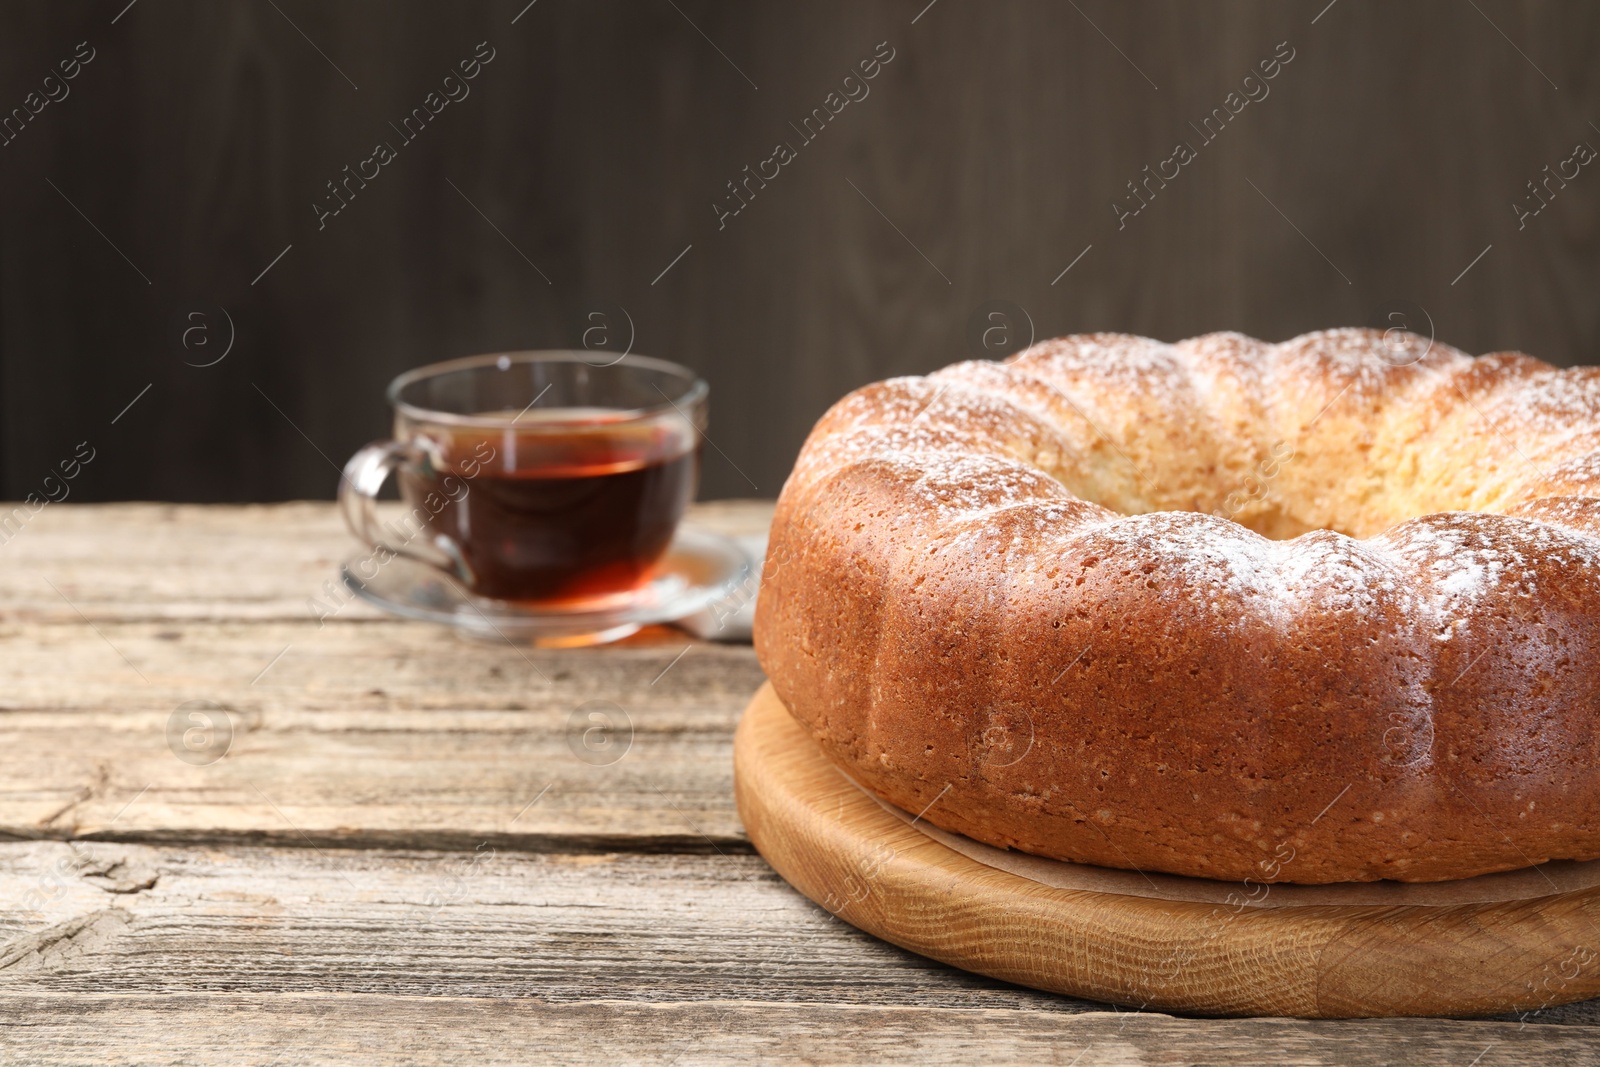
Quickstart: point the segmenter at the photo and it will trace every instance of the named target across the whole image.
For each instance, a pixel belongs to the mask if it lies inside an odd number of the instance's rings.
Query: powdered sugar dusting
[[[930,378],[893,378],[848,396],[821,420],[796,467],[796,478],[809,480],[845,466],[874,463],[899,472],[901,521],[922,513],[938,526],[1031,502],[1071,497],[1055,479],[1071,435],[1051,422],[1062,410],[1045,390],[1113,390],[1119,412],[1131,396],[1141,412],[1166,407],[1169,417],[1214,424],[1217,416],[1194,408],[1213,398],[1206,361],[1234,362],[1233,373],[1287,361],[1354,384],[1357,392],[1381,392],[1391,382],[1416,379],[1418,368],[1385,363],[1377,330],[1335,330],[1306,335],[1273,347],[1236,334],[1217,334],[1171,345],[1124,334],[1093,334],[1044,341],[1002,365],[962,363]],[[1558,510],[1521,520],[1473,512],[1443,513],[1407,522],[1365,542],[1324,530],[1287,541],[1270,541],[1225,518],[1193,512],[1160,511],[1108,520],[1102,511],[1063,508],[1058,520],[1066,529],[1116,548],[1135,549],[1175,578],[1184,595],[1214,603],[1248,601],[1262,617],[1282,622],[1296,605],[1314,601],[1331,610],[1358,610],[1392,598],[1412,574],[1421,577],[1431,602],[1442,612],[1457,611],[1495,587],[1532,583],[1537,554],[1557,550],[1595,562],[1600,552],[1587,509],[1566,528]],[[1528,438],[1587,440],[1600,430],[1600,370],[1553,371],[1519,357],[1500,357],[1515,388],[1479,392],[1487,415],[1499,424],[1525,423]],[[1600,454],[1585,449],[1564,463],[1555,455],[1543,483],[1524,482],[1534,488],[1600,484]],[[1467,368],[1470,358],[1439,344],[1426,355],[1423,370]]]
[[[1173,346],[1133,335],[1103,333],[1065,337],[1042,342],[1012,357],[1006,364],[1060,388],[1078,407],[1098,408],[1096,395],[1083,396],[1084,388],[1113,391],[1120,401],[1135,403],[1141,408],[1156,408],[1176,417],[1192,405],[1185,399],[1194,392],[1187,366]]]
[[[1225,840],[1210,830],[1233,819],[1242,869],[1287,840],[1316,868],[1311,878],[1453,878],[1537,861],[1600,856],[1593,718],[1600,682],[1600,372],[1559,372],[1520,355],[1470,359],[1442,346],[1399,366],[1374,331],[1328,331],[1272,346],[1225,334],[1169,346],[1117,334],[1067,338],[1037,346],[997,374],[981,364],[869,386],[844,399],[817,424],[780,502],[774,542],[799,562],[772,576],[756,641],[774,684],[834,755],[892,798],[908,784],[919,808],[942,787],[941,812],[967,812],[957,830],[1009,825],[1003,843],[1068,858],[1119,862],[1082,849],[1109,840],[1125,862],[1208,862]],[[985,762],[992,735],[1025,723],[1032,762]],[[1080,836],[1081,809],[1106,824]],[[1070,441],[1077,466],[1050,461]]]
[[[1260,618],[1286,625],[1291,615],[1289,592],[1282,565],[1289,543],[1271,541],[1227,520],[1197,513],[1162,512],[1130,517],[1095,530],[1092,548],[1114,552],[1131,550],[1153,563],[1152,577],[1163,579],[1158,595],[1180,597],[1206,607],[1221,619],[1239,619],[1241,604],[1247,604]]]
[[[1577,432],[1595,429],[1600,422],[1600,369],[1583,367],[1538,374],[1519,384],[1517,388],[1498,393],[1484,408],[1484,415],[1492,421],[1514,429],[1523,439],[1549,437],[1562,438]]]
[[[1540,563],[1574,564],[1589,570],[1600,570],[1600,543],[1576,530],[1522,518],[1470,512],[1436,514],[1409,522],[1381,536],[1432,591],[1446,615],[1470,614],[1474,603],[1497,591],[1526,596],[1537,594]]]
[[[1284,579],[1290,589],[1308,600],[1313,599],[1326,610],[1367,613],[1376,610],[1380,601],[1392,601],[1398,594],[1404,607],[1410,607],[1414,598],[1404,586],[1393,558],[1379,551],[1374,544],[1331,531],[1314,531],[1290,541],[1283,562]]]

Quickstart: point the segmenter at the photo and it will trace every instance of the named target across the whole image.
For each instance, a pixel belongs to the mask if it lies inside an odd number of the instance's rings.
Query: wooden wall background
[[[1585,2],[1308,0],[1221,3],[898,0],[754,4],[712,0],[407,2],[282,0],[39,0],[0,7],[0,110],[16,107],[83,40],[96,56],[0,153],[0,496],[21,497],[86,439],[97,457],[72,485],[73,499],[260,500],[331,495],[337,462],[387,427],[381,387],[402,368],[482,350],[576,345],[587,310],[626,307],[641,351],[693,364],[713,383],[713,425],[703,495],[774,495],[808,426],[833,399],[862,382],[969,358],[973,313],[993,300],[1025,309],[1037,334],[1120,329],[1171,339],[1228,327],[1270,338],[1375,319],[1388,301],[1426,309],[1439,338],[1474,352],[1516,347],[1561,363],[1600,361],[1600,168],[1588,166],[1520,231],[1511,204],[1582,140],[1600,148],[1600,9]],[[496,51],[465,99],[451,105],[320,233],[311,204],[483,40]],[[1143,212],[1119,231],[1109,203],[1180,139],[1285,40],[1296,57]],[[711,206],[745,164],[755,164],[884,40],[896,58],[722,231]],[[200,306],[226,309],[237,337],[223,362],[174,342],[172,319]]]

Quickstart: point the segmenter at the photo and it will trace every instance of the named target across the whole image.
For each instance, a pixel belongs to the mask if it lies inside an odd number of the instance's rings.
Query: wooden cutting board
[[[735,737],[735,788],[738,807],[752,842],[779,873],[806,896],[857,927],[897,945],[958,967],[1036,988],[1137,1007],[1198,1013],[1316,1017],[1491,1014],[1535,1009],[1600,995],[1600,888],[1505,903],[1440,906],[1322,906],[1221,908],[1217,905],[1055,888],[978,862],[934,840],[885,809],[837,770],[767,684],[745,711]]]

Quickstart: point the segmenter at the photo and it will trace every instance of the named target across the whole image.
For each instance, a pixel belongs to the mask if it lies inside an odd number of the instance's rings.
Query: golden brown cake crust
[[[1083,335],[1044,342],[1002,364],[970,363],[864,387],[837,403],[815,426],[779,499],[756,616],[756,650],[779,695],[839,765],[889,802],[979,840],[1061,859],[1214,878],[1304,882],[1450,879],[1560,859],[1600,858],[1600,396],[1600,370],[1559,370],[1520,354],[1469,357],[1445,346],[1363,330],[1331,330],[1272,345],[1231,333],[1169,344],[1123,335]]]

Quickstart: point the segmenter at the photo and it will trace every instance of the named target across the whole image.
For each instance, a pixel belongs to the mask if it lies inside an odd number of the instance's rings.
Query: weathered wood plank
[[[1098,1067],[1295,1064],[1299,1067],[1375,1067],[1398,1064],[1446,1067],[1586,1067],[1594,1062],[1600,1029],[1412,1020],[1309,1023],[1295,1020],[1187,1020],[1151,1014],[1062,1014],[1023,1009],[970,1009],[936,1004],[918,1007],[714,1002],[634,1003],[605,1000],[554,1004],[535,997],[491,999],[385,997],[374,995],[192,993],[153,995],[91,993],[74,995],[8,994],[0,1003],[0,1022],[8,1052],[19,1062],[44,1065],[213,1063],[344,1064],[543,1064],[644,1063],[709,1065],[763,1063],[974,1064],[1052,1064]]]
[[[135,505],[49,508],[0,552],[0,835],[18,837],[102,836],[126,840],[246,840],[470,849],[487,840],[499,847],[745,849],[731,799],[731,727],[762,676],[749,647],[706,644],[665,628],[610,649],[554,651],[462,639],[443,628],[386,618],[354,601],[320,626],[302,603],[352,545],[330,505],[218,508]],[[203,766],[180,759],[191,701],[211,702],[234,731],[225,755]],[[693,521],[731,534],[763,529],[771,505],[749,502],[700,506]],[[200,732],[198,760],[220,752],[222,732]],[[614,729],[597,735],[587,712],[603,713]],[[522,810],[547,785],[542,802]]]
[[[552,1003],[584,1000],[924,1004],[1079,1012],[1086,1005],[959,972],[875,940],[803,899],[755,855],[515,854],[490,847],[454,854],[337,849],[230,847],[193,848],[92,843],[0,843],[0,1000],[19,991],[165,993],[217,991],[541,998]]]
[[[99,630],[150,679],[142,682],[94,632],[57,639],[64,627],[35,627],[6,639],[0,722],[0,833],[18,837],[100,835],[127,839],[271,839],[469,848],[488,838],[503,847],[519,836],[529,848],[562,837],[566,847],[727,847],[743,840],[731,796],[731,732],[741,709],[762,678],[750,648],[702,644],[681,636],[669,644],[603,651],[535,652],[461,641],[426,626],[388,621],[328,628],[308,638],[282,624],[196,626],[179,641],[163,641],[159,624],[101,625]],[[234,729],[230,748],[212,764],[196,766],[179,758],[188,713],[176,709],[194,699],[215,702]],[[222,744],[219,733],[192,736],[202,760]],[[610,735],[591,734],[590,711],[607,717]],[[248,683],[289,642],[295,643],[256,685]],[[538,805],[521,811],[547,785],[551,790]]]
[[[306,603],[313,598],[329,600],[328,583],[337,581],[338,564],[361,550],[330,503],[303,502],[267,505],[213,506],[155,504],[49,505],[0,543],[0,622],[84,622],[78,612],[95,621],[180,620],[300,620],[315,628],[319,617]],[[730,535],[764,533],[771,520],[771,501],[725,501],[694,504],[687,522]],[[355,601],[339,611],[339,621],[379,620],[381,613]],[[380,516],[401,514],[399,504],[380,505]],[[9,513],[14,505],[0,505],[0,517]]]
[[[269,1048],[311,1061],[379,1062],[397,1053],[392,1034],[405,1031],[407,1056],[423,1061],[469,1050],[475,1062],[592,1062],[603,1057],[715,1063],[754,1058],[878,1062],[1192,1063],[1431,1063],[1465,1065],[1492,1046],[1496,1064],[1580,1064],[1600,1046],[1600,1014],[1585,1004],[1499,1022],[1408,1020],[1341,1022],[1185,1020],[1151,1012],[1112,1012],[947,969],[865,936],[800,898],[754,856],[521,855],[485,850],[476,856],[248,847],[201,849],[35,842],[0,845],[0,1041],[26,1062],[69,1062],[49,1049],[72,1048],[71,1062],[238,1062]]]

